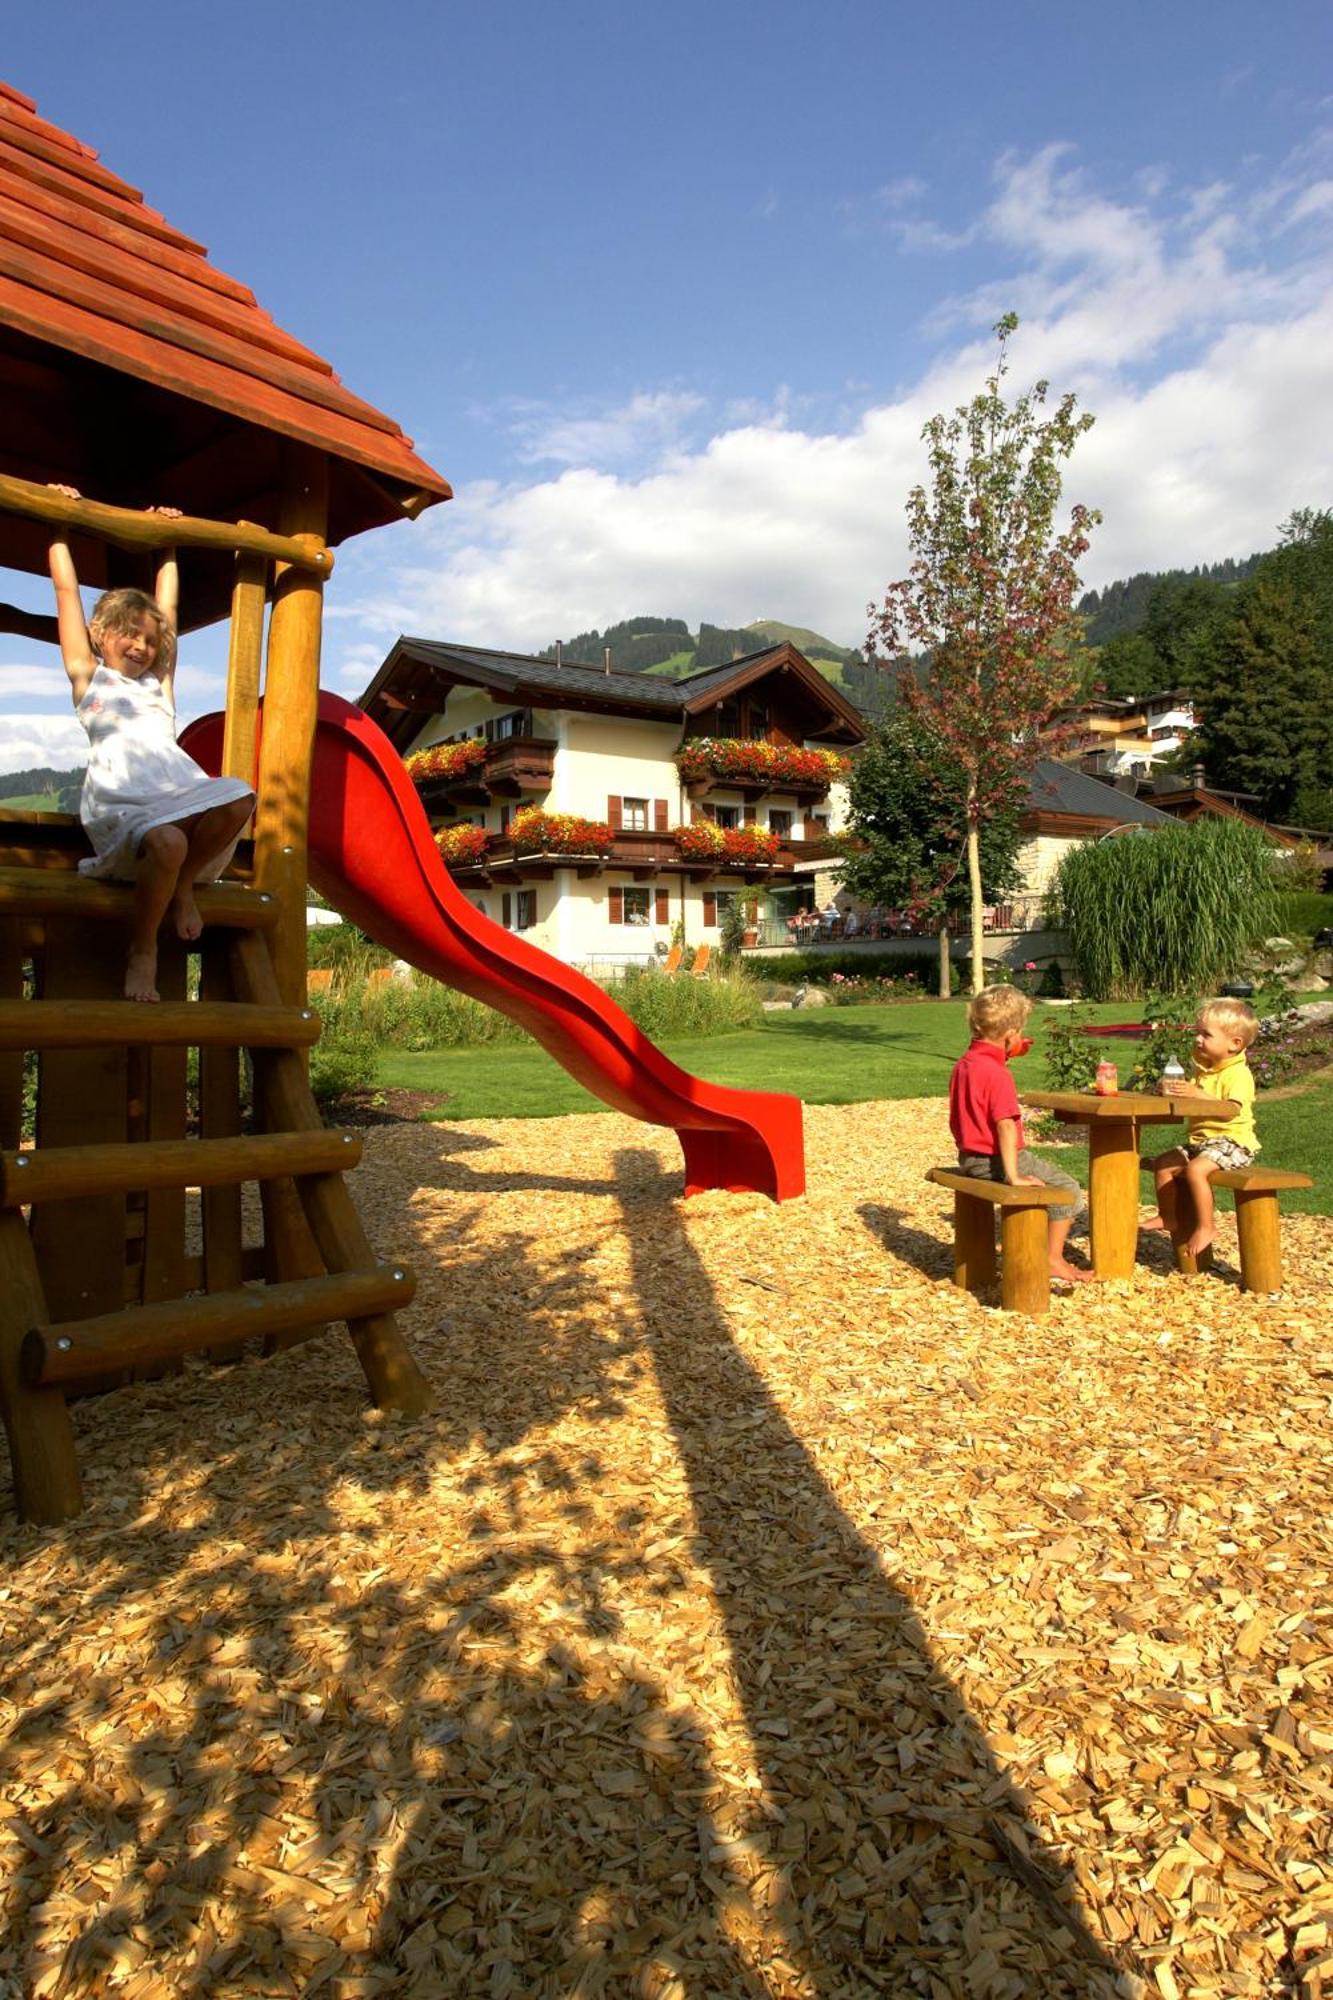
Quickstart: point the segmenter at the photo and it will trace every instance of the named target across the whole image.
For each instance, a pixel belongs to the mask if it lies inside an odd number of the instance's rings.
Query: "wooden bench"
[[[953,1168],[932,1168],[926,1180],[954,1191],[954,1284],[972,1293],[996,1280],[995,1211],[999,1209],[1001,1253],[1000,1278],[1002,1308],[1042,1315],[1049,1307],[1048,1208],[1070,1201],[1069,1191],[1043,1186],[1017,1186],[969,1176]]]
[[[1282,1289],[1278,1194],[1281,1189],[1308,1189],[1314,1184],[1309,1176],[1276,1168],[1252,1167],[1231,1171],[1223,1170],[1210,1177],[1213,1189],[1230,1188],[1235,1196],[1242,1289],[1258,1293],[1276,1293]],[[1212,1267],[1212,1247],[1195,1259],[1179,1241],[1174,1245],[1177,1270],[1189,1274]]]

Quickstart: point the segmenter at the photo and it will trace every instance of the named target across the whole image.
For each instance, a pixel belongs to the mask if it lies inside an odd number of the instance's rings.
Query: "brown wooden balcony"
[[[825,839],[781,843],[772,863],[740,863],[721,856],[683,857],[669,833],[623,830],[616,832],[611,848],[604,853],[568,854],[550,850],[517,850],[507,836],[495,836],[481,860],[471,864],[450,864],[451,872],[466,882],[496,882],[508,884],[551,880],[557,867],[570,867],[581,880],[609,871],[628,873],[635,882],[648,882],[667,874],[701,881],[730,878],[754,882],[772,882],[791,877],[798,863],[823,859],[835,850]]]
[[[434,776],[421,780],[417,788],[427,810],[443,813],[462,807],[482,807],[494,801],[534,802],[547,796],[552,782],[557,744],[552,740],[515,735],[488,745],[484,763],[456,776]]]

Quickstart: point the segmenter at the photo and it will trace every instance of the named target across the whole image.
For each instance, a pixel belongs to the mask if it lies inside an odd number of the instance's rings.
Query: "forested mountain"
[[[83,769],[57,770],[50,767],[34,767],[21,771],[0,775],[0,805],[14,806],[20,804],[32,810],[76,810],[83,777]]]
[[[1261,551],[1242,559],[1232,559],[1193,568],[1139,573],[1084,594],[1076,608],[1084,623],[1085,641],[1090,646],[1100,646],[1120,634],[1138,629],[1145,621],[1154,592],[1164,583],[1180,583],[1198,579],[1224,586],[1236,584],[1252,573],[1264,556]]]
[[[855,655],[816,632],[763,619],[740,628],[722,628],[703,621],[695,635],[683,619],[644,615],[599,630],[584,631],[560,642],[562,658],[600,666],[609,647],[613,671],[668,674],[677,677],[711,668],[760,650],[788,639],[831,679],[838,680],[843,662]],[[539,657],[555,659],[556,645],[546,647]]]

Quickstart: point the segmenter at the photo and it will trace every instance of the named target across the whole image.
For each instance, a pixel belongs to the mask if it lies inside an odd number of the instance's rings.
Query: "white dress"
[[[171,693],[153,673],[127,677],[99,662],[76,712],[90,740],[91,752],[80,800],[80,817],[96,853],[78,862],[80,872],[99,877],[133,880],[143,838],[153,828],[181,821],[230,802],[253,797],[252,789],[237,778],[208,776],[176,742],[175,713]],[[219,859],[218,872],[230,856]]]

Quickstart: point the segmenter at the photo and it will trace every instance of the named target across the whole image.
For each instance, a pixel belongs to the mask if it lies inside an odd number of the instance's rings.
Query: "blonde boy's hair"
[[[99,659],[103,657],[104,638],[109,634],[125,634],[133,631],[145,615],[155,621],[159,635],[153,668],[159,673],[171,666],[175,659],[176,633],[155,598],[143,590],[131,587],[123,587],[107,591],[97,600],[88,623],[88,632],[93,651]]]
[[[1223,996],[1205,1002],[1199,1007],[1198,1020],[1202,1023],[1215,1023],[1236,1038],[1242,1049],[1248,1049],[1259,1033],[1259,1021],[1253,1009],[1247,1002],[1235,997]]]
[[[1011,984],[1000,984],[985,989],[973,997],[968,1007],[968,1026],[974,1036],[989,1040],[999,1039],[1007,1032],[1021,1030],[1031,1010],[1031,999]]]

